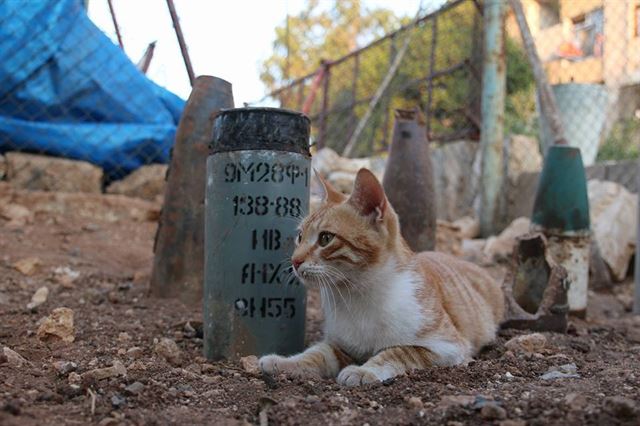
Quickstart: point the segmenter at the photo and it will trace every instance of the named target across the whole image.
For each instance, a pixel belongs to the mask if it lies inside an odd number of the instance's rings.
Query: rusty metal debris
[[[154,248],[154,261],[150,289],[153,295],[161,297],[178,297],[192,306],[200,305],[202,298],[204,267],[204,212],[205,170],[208,145],[212,136],[213,120],[220,109],[233,107],[231,84],[221,79],[209,76],[201,76],[196,79],[192,92],[186,105],[178,127],[166,184],[164,202]]]
[[[567,326],[567,317],[569,309],[567,296],[569,284],[566,270],[555,262],[548,251],[547,241],[542,233],[529,233],[519,238],[513,254],[513,267],[508,273],[503,283],[503,289],[505,296],[505,313],[502,328],[511,328],[538,331],[547,331],[566,332]]]

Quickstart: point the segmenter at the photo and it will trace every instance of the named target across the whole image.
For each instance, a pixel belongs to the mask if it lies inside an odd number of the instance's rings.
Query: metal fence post
[[[634,286],[634,298],[633,313],[640,316],[640,161],[639,163],[637,179],[638,202],[637,211],[637,235],[636,244],[634,276],[635,285]]]
[[[331,78],[330,66],[327,62],[323,62],[323,93],[321,110],[320,115],[320,121],[318,138],[317,143],[317,149],[322,149],[325,145],[326,132],[327,116],[328,104],[329,90],[330,76]]]
[[[486,0],[484,7],[484,49],[481,110],[482,108],[481,139],[482,160],[480,222],[482,235],[487,236],[492,234],[495,230],[495,223],[501,204],[500,197],[503,180],[503,131],[506,85],[506,70],[504,44],[504,14],[505,6],[502,0]]]
[[[433,102],[433,76],[435,72],[435,57],[437,45],[436,46],[437,34],[437,15],[432,19],[431,49],[429,57],[429,76],[427,90],[427,104],[425,113],[426,129],[427,140],[430,140],[431,136],[431,125]]]

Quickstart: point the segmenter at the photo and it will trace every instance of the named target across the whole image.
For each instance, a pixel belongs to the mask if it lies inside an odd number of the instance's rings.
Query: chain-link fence
[[[11,151],[19,151],[87,161],[103,168],[107,180],[117,179],[145,164],[157,162],[167,162],[184,101],[147,79],[143,72],[148,63],[142,59],[139,70],[120,49],[87,16],[85,2],[77,0],[41,1],[6,0],[0,4],[0,155]]]
[[[277,99],[282,107],[302,111],[310,116],[312,123],[312,138],[318,148],[330,147],[338,152],[361,156],[387,150],[389,144],[393,122],[393,109],[418,107],[425,115],[429,140],[442,142],[461,139],[477,140],[479,136],[482,20],[479,3],[469,0],[456,0],[448,3],[437,11],[420,16],[416,21],[341,58],[327,58],[314,73],[299,78],[268,96]]]
[[[565,132],[570,144],[580,146],[585,164],[590,165],[602,160],[619,160],[637,157],[640,125],[640,3],[636,0],[526,0],[522,3],[541,60],[553,89],[563,122]],[[533,89],[516,99],[511,99],[512,119],[509,123],[513,131],[524,130],[537,137],[539,133],[542,140],[548,140],[548,127],[544,119],[535,123],[535,117],[540,115]],[[519,31],[512,13],[508,14],[506,26],[508,35],[515,40],[520,40]]]

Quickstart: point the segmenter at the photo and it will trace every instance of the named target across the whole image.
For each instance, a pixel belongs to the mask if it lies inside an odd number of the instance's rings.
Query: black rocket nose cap
[[[310,121],[304,114],[288,110],[275,108],[236,108],[223,110],[216,116],[213,127],[213,139],[210,145],[210,153],[244,150],[273,150],[299,153],[310,157],[309,147]]]

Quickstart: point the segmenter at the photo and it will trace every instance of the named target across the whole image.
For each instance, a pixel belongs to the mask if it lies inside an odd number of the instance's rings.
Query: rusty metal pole
[[[112,4],[112,0],[108,0],[108,5],[112,19],[117,37],[120,48],[124,50],[123,42],[122,39],[119,26],[117,20],[116,16],[115,11]]]
[[[199,307],[202,301],[204,272],[204,207],[206,158],[212,135],[213,121],[220,108],[233,108],[232,84],[218,78],[209,76],[201,76],[196,79],[190,96],[184,110],[178,127],[165,190],[164,202],[154,247],[154,260],[150,286],[151,295],[162,297],[175,297],[192,306]]]
[[[435,250],[436,236],[436,220],[437,216],[434,191],[434,181],[430,150],[423,113],[418,107],[413,110],[395,110],[395,120],[391,146],[383,180],[383,186],[390,203],[399,216],[401,232],[411,249],[417,252]]]
[[[492,235],[496,231],[495,226],[501,204],[501,195],[503,180],[503,132],[506,86],[506,71],[504,43],[504,14],[505,8],[502,0],[486,0],[484,4],[484,56],[482,90],[482,101],[481,146],[482,156],[480,222],[482,236]]]
[[[191,86],[193,86],[195,81],[195,76],[190,58],[189,56],[187,47],[176,10],[174,5],[173,0],[166,0],[176,34],[189,79]]]
[[[524,49],[532,66],[535,81],[541,102],[541,109],[544,116],[548,119],[553,139],[554,145],[567,145],[565,137],[563,125],[555,99],[538,54],[533,37],[526,19],[522,4],[520,0],[509,0],[520,31],[523,42]]]

